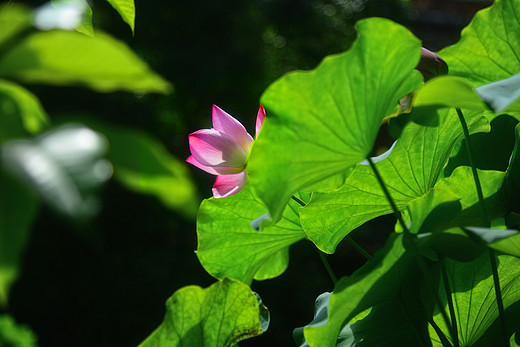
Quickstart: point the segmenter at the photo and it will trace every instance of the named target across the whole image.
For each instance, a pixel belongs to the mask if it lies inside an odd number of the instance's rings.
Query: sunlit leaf
[[[24,187],[7,175],[2,171],[0,171],[0,305],[4,306],[7,302],[10,287],[17,277],[23,253],[33,221],[36,216],[38,204],[36,198]]]
[[[217,278],[230,277],[249,283],[254,279],[261,280],[278,276],[288,267],[288,253],[289,246],[306,237],[299,223],[299,217],[298,210],[300,205],[293,201],[288,204],[280,221],[273,226],[266,227],[261,230],[256,230],[251,226],[251,222],[266,212],[265,208],[255,197],[252,193],[248,185],[238,194],[225,198],[218,199],[212,198],[204,200],[200,207],[197,221],[198,247],[197,256],[207,272]]]
[[[460,42],[446,48],[439,53],[448,64],[451,75],[464,77],[474,87],[508,78],[520,72],[520,35],[515,34],[520,30],[520,0],[497,0],[490,8],[478,12],[472,21],[462,32]]]
[[[388,158],[375,164],[380,172],[398,208],[403,209],[413,200],[429,192],[437,181],[453,147],[463,136],[457,115],[454,110],[440,109],[430,114],[431,117],[438,116],[440,125],[436,127],[426,127],[413,123],[409,123]],[[334,192],[314,194],[310,202],[301,212],[302,225],[309,238],[323,251],[332,253],[344,236],[367,221],[379,216],[392,213],[390,206],[369,166],[357,164],[342,188]],[[489,130],[484,118],[473,113],[468,119],[469,126],[472,132]]]
[[[240,341],[263,333],[260,317],[259,301],[249,287],[241,282],[224,279],[205,289],[195,286],[189,286],[179,289],[166,301],[166,314],[162,323],[140,346],[146,347],[179,346],[210,346],[221,347],[234,345]]]
[[[195,185],[185,163],[172,156],[160,142],[149,135],[139,130],[108,125],[86,119],[85,123],[94,129],[104,134],[107,138],[109,143],[108,158],[114,167],[114,177],[128,188],[137,192],[154,195],[166,206],[179,211],[191,218],[195,218],[200,201]]]
[[[478,94],[489,106],[493,111],[497,113],[505,111],[514,112],[520,112],[520,102],[517,101],[520,99],[520,74],[513,75],[514,76],[477,87],[475,90]]]
[[[19,137],[24,137],[31,134],[37,134],[46,128],[49,124],[49,120],[38,99],[31,92],[17,84],[4,80],[0,80],[0,142]]]
[[[134,0],[107,0],[112,6],[121,16],[121,17],[130,27],[134,34],[135,16],[135,7]]]
[[[451,294],[456,314],[459,341],[461,346],[471,346],[480,338],[498,317],[498,312],[489,256],[487,252],[471,262],[460,262],[448,259],[445,260]],[[504,307],[505,308],[520,300],[520,259],[502,254],[498,259],[498,269]],[[433,319],[449,339],[451,337],[437,308]],[[441,283],[439,293],[442,301],[445,305],[444,309],[448,311],[446,296],[443,285]],[[431,335],[435,346],[440,346],[440,342],[435,340],[436,334],[432,331]]]
[[[420,55],[420,43],[406,28],[385,19],[373,18],[358,22],[359,38],[348,52],[328,57],[314,70],[307,72],[296,72],[288,74],[271,85],[260,99],[268,112],[261,134],[253,147],[247,171],[250,181],[259,197],[264,202],[275,221],[279,219],[286,204],[293,193],[336,174],[340,173],[366,158],[371,151],[382,120],[396,110],[400,98],[417,88],[422,82],[421,74],[414,70]]]
[[[97,33],[95,37],[89,37],[80,33],[69,31],[36,32],[25,38],[0,57],[0,77],[10,78],[33,83],[44,83],[56,85],[69,85],[74,84],[83,85],[102,92],[122,90],[140,93],[153,92],[166,93],[171,90],[171,85],[155,73],[136,55],[123,43],[102,33]]]

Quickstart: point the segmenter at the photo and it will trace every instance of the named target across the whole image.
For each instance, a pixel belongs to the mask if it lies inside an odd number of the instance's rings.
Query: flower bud
[[[421,46],[421,57],[419,62],[416,68],[423,76],[425,81],[429,80],[436,76],[448,74],[448,66],[444,60],[438,55],[428,50]]]

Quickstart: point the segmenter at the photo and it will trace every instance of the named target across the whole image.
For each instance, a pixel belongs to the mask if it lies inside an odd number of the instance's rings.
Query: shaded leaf
[[[514,76],[477,87],[475,90],[480,97],[484,100],[495,113],[499,113],[504,111],[515,112],[520,112],[520,103],[516,101],[520,100],[520,74],[513,75]]]
[[[0,277],[0,305],[5,306],[8,300],[9,289],[17,277],[24,249],[29,237],[29,233],[33,222],[36,216],[38,204],[36,198],[24,187],[7,175],[2,171],[0,171]]]
[[[267,117],[260,134],[252,149],[247,171],[250,181],[259,197],[264,203],[275,221],[279,219],[286,204],[293,193],[346,170],[367,157],[371,151],[382,120],[397,109],[399,99],[415,89],[423,82],[420,73],[414,70],[420,55],[420,42],[404,27],[385,19],[373,18],[358,22],[359,38],[347,52],[326,58],[316,69],[308,72],[296,72],[288,74],[271,85],[260,99],[267,110]]]
[[[33,83],[45,83],[55,85],[63,85],[80,84],[102,92],[121,90],[143,93],[150,92],[168,93],[171,89],[171,85],[155,73],[123,43],[102,33],[97,33],[95,37],[91,37],[75,32],[63,31],[35,32],[13,47],[0,58],[0,76]]]
[[[413,266],[413,258],[410,252],[406,252],[403,242],[403,235],[391,234],[384,247],[375,254],[374,258],[370,260],[350,277],[343,277],[336,285],[330,298],[326,325],[304,327],[304,337],[311,346],[336,346],[336,340],[343,326],[361,312],[389,298],[397,296],[402,282]]]
[[[229,197],[216,199],[212,198],[204,200],[200,207],[197,222],[198,248],[197,255],[204,268],[213,276],[220,279],[226,277],[237,279],[249,284],[254,279],[261,280],[276,277],[287,269],[289,259],[288,252],[289,246],[306,237],[299,223],[299,209],[300,205],[293,201],[288,204],[280,221],[272,226],[265,227],[260,231],[254,229],[251,225],[251,221],[265,213],[265,208],[257,199],[251,191],[250,185],[247,186],[239,193]]]
[[[24,88],[14,83],[0,79],[0,143],[13,138],[24,137],[30,134],[36,134],[44,130],[49,124],[49,120],[44,110],[36,96]]]
[[[25,347],[34,347],[38,346],[36,337],[33,331],[24,325],[18,325],[13,317],[9,315],[5,314],[0,316],[0,345],[8,347],[8,346]]]
[[[163,322],[140,346],[146,347],[151,346],[227,346],[234,345],[240,341],[263,333],[260,318],[259,302],[254,294],[247,285],[234,280],[224,279],[205,289],[195,286],[189,286],[179,289],[166,301],[166,314]]]
[[[445,261],[452,298],[456,314],[458,330],[458,336],[461,346],[471,346],[480,338],[498,317],[498,312],[494,290],[494,286],[488,252],[486,252],[472,262],[460,262],[448,259]],[[504,306],[506,308],[520,300],[520,259],[510,256],[502,255],[497,257],[498,261],[498,271],[500,275],[500,284]],[[433,319],[449,339],[450,336],[442,318],[436,307],[436,312]],[[444,309],[448,310],[445,292],[441,283],[439,293],[442,301],[445,305]],[[435,346],[441,343],[435,339],[435,334],[432,329],[432,340]]]

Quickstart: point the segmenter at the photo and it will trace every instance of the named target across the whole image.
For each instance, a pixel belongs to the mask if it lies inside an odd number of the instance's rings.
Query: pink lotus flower
[[[247,182],[247,177],[245,172],[248,155],[252,144],[254,140],[241,123],[217,106],[213,104],[212,117],[213,128],[209,129],[202,129],[192,133],[189,136],[189,143],[191,154],[185,161],[209,173],[217,176],[215,183],[212,190],[214,198],[219,198],[229,196],[237,193],[244,187]],[[256,135],[258,135],[265,118],[265,110],[261,105],[257,114],[256,125]]]

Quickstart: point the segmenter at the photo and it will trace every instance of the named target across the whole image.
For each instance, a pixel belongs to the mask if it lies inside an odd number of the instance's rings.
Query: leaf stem
[[[451,294],[451,290],[449,284],[446,266],[444,259],[442,259],[441,262],[441,269],[442,277],[446,294],[449,310],[451,320],[452,324],[452,335],[458,337],[458,330],[455,311]]]
[[[405,236],[404,240],[408,240],[414,256],[426,282],[428,287],[429,287],[441,314],[450,332],[455,347],[459,347],[458,336],[453,336],[453,332],[450,321],[445,311],[436,289],[429,275],[428,269],[424,260],[420,254],[415,243],[415,240],[404,221],[390,193],[387,188],[385,183],[376,166],[370,157],[366,157],[373,172],[387,199],[391,206],[393,211],[403,230]]]
[[[463,114],[460,108],[456,108],[457,113],[463,130],[466,143],[467,154],[469,159],[480,205],[482,213],[482,218],[484,225],[489,227],[490,223],[487,213],[482,188],[476,167],[470,137],[469,130]],[[507,337],[507,326],[505,318],[505,315],[498,271],[495,252],[490,248],[488,248],[488,252],[493,275],[494,286],[497,304],[502,331],[503,342],[504,346],[509,346],[509,341]]]
[[[334,285],[336,285],[337,281],[337,278],[330,265],[330,264],[327,259],[325,253],[321,252],[323,251],[318,250],[318,252],[320,256],[320,258],[326,270]]]

